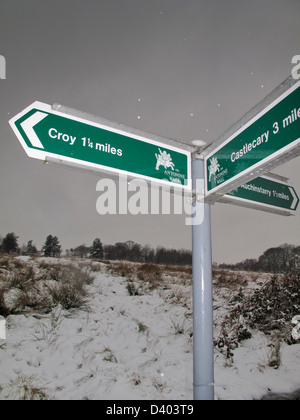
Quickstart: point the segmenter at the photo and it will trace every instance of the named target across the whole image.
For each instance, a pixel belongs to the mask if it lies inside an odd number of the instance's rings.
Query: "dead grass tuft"
[[[87,300],[86,302],[87,291],[86,286],[92,284],[94,280],[94,276],[91,272],[88,266],[82,267],[72,264],[55,263],[36,259],[35,260],[21,261],[12,257],[9,257],[0,259],[0,314],[5,317],[10,314],[19,313],[26,313],[30,311],[37,311],[40,313],[48,313],[59,304],[66,310],[73,309],[87,309]],[[5,301],[9,300],[9,304]]]

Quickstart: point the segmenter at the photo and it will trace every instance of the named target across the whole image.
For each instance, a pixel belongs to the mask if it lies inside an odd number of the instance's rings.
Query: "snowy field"
[[[58,278],[57,271],[51,271],[48,267],[69,267],[70,260],[46,259],[31,260],[27,257],[18,257],[18,268],[11,261],[0,268],[2,291],[2,301],[9,309],[18,303],[18,310],[6,316],[7,334],[6,340],[0,340],[0,399],[107,400],[127,399],[132,400],[189,400],[193,399],[192,374],[192,292],[190,268],[155,268],[148,265],[82,261],[74,264],[94,277],[93,282],[88,281],[84,288],[84,301],[79,309],[66,308],[65,300],[58,304],[58,296],[54,292]],[[245,400],[260,399],[269,392],[292,392],[300,388],[300,344],[287,345],[284,341],[276,348],[272,335],[267,335],[254,329],[251,333],[252,337],[240,342],[229,356],[219,344],[215,351],[215,395],[218,400]],[[219,340],[223,322],[242,286],[244,295],[265,284],[270,276],[251,273],[239,273],[236,284],[222,284],[216,274],[214,304],[215,340]],[[36,293],[35,297],[26,295],[28,308],[20,296],[20,277],[14,276],[13,269],[19,270]],[[52,307],[43,294],[52,289]],[[280,364],[270,363],[275,353]],[[28,267],[35,278],[34,283],[29,279]],[[41,301],[47,310],[42,310]]]

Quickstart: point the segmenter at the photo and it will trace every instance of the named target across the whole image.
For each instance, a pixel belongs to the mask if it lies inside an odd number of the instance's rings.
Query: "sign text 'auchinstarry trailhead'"
[[[284,215],[292,215],[296,212],[299,202],[299,198],[294,188],[286,183],[274,179],[267,176],[262,176],[235,189],[220,199],[220,202],[230,203],[246,207]]]
[[[300,82],[298,82],[281,95],[278,98],[222,144],[205,157],[207,182],[206,183],[206,196],[216,193],[228,193],[233,187],[233,182],[237,184],[240,179],[240,186],[243,182],[243,177],[251,174],[255,179],[255,171],[272,162],[277,160],[280,165],[280,158],[286,155],[300,146]]]
[[[107,171],[111,173],[140,177],[149,181],[153,181],[158,183],[187,189],[191,189],[191,152],[151,140],[151,135],[144,137],[77,117],[53,110],[51,106],[40,102],[35,102],[11,120],[10,124],[29,157],[45,161],[53,159],[62,163],[71,164],[96,171]]]

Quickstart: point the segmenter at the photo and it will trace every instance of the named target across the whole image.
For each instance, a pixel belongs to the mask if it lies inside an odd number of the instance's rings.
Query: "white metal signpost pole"
[[[203,197],[198,200],[196,191],[195,211],[194,216],[204,211],[203,223],[199,224],[195,223],[192,228],[193,240],[192,246],[193,260],[193,309],[194,325],[193,329],[194,355],[194,400],[214,400],[214,359],[213,336],[213,305],[212,282],[212,258],[211,235],[211,221],[210,204],[203,202]],[[205,167],[204,160],[195,158],[192,162],[192,173],[193,189],[196,190],[197,184],[197,180],[203,180],[205,176]]]

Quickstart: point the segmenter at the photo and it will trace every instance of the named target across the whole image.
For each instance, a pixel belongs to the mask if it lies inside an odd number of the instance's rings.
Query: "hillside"
[[[0,314],[7,318],[7,340],[0,340],[0,399],[32,399],[77,400],[142,399],[187,400],[192,398],[192,275],[190,267],[102,261],[17,257],[0,257]],[[300,347],[297,340],[292,340],[292,318],[300,313],[299,296],[292,287],[300,278],[289,278],[289,308],[279,307],[274,295],[278,292],[281,300],[286,278],[272,279],[272,274],[263,274],[214,270],[214,298],[216,399],[259,399],[269,392],[293,392],[300,387],[299,375]],[[265,295],[268,301],[269,327],[259,317],[265,306]]]

